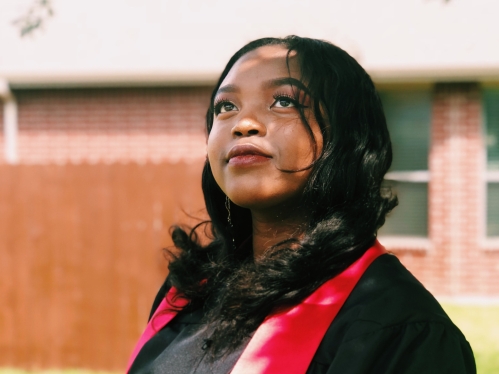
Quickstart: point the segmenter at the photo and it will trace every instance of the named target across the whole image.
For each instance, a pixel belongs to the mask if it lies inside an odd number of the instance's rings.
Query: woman
[[[199,244],[194,230],[188,233],[179,227],[172,229],[174,244],[181,251],[170,264],[170,273],[154,302],[151,319],[130,360],[128,373],[472,373],[476,371],[470,346],[436,301],[393,255],[388,255],[376,240],[376,233],[397,201],[381,184],[392,160],[391,145],[380,100],[369,76],[346,52],[327,42],[293,36],[282,39],[268,38],[252,41],[231,58],[214,89],[206,119],[208,132],[207,159],[203,172],[202,185],[210,221],[207,225],[212,239],[208,245]]]

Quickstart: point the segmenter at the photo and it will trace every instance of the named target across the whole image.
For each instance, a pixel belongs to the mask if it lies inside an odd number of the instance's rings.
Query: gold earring
[[[234,236],[234,229],[233,224],[231,218],[230,204],[230,200],[227,195],[225,201],[225,207],[227,211],[228,215],[227,216],[227,220],[229,227],[229,231],[232,237],[232,244],[234,251],[236,248],[236,246]]]

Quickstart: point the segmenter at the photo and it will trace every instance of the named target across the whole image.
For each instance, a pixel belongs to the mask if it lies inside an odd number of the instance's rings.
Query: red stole
[[[304,374],[308,368],[323,337],[342,306],[364,272],[375,259],[387,251],[376,241],[373,247],[367,250],[364,255],[337,276],[326,282],[299,304],[279,311],[266,318],[256,331],[230,374]],[[187,304],[188,300],[180,298],[172,302],[177,290],[171,288],[166,297],[158,307],[137,344],[128,363],[127,372],[144,344],[157,332],[173,319],[177,312],[168,310],[172,305],[181,308]]]

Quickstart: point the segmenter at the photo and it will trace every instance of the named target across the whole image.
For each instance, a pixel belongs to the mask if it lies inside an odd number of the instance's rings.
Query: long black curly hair
[[[224,194],[215,181],[207,159],[202,176],[202,185],[209,221],[187,230],[179,226],[172,227],[172,237],[175,245],[180,251],[170,260],[169,284],[174,286],[191,301],[186,310],[204,307],[212,342],[210,349],[215,354],[231,351],[252,333],[272,310],[298,303],[325,282],[341,272],[363,254],[373,244],[378,230],[384,223],[386,214],[397,205],[397,198],[381,185],[392,160],[392,148],[380,99],[372,81],[363,68],[345,51],[326,41],[292,36],[283,38],[263,38],[248,43],[231,58],[214,88],[206,118],[208,137],[214,121],[213,102],[217,90],[236,61],[248,52],[267,45],[281,45],[297,55],[301,72],[301,80],[306,83],[313,106],[313,112],[322,132],[323,146],[312,165],[310,175],[302,196],[303,202],[310,212],[310,219],[302,239],[289,239],[267,250],[264,255],[254,261],[251,243],[252,224],[250,211],[234,204],[230,206],[233,230],[228,225]],[[212,240],[206,245],[201,245],[196,231],[204,225]],[[314,139],[309,124],[301,112],[302,122]]]

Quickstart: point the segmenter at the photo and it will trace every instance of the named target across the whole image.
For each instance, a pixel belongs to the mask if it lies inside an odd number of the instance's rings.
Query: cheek
[[[214,128],[210,134],[208,138],[207,145],[207,155],[211,170],[217,184],[223,189],[223,181],[222,164],[224,161],[224,156],[222,150],[223,140]]]
[[[223,133],[220,131],[218,126],[213,125],[212,129],[209,134],[207,140],[207,153],[210,163],[215,162],[220,159],[220,155],[222,147],[224,143]]]
[[[210,133],[207,142],[207,148],[206,146],[207,152],[207,156],[210,163],[210,164],[214,164],[213,163],[216,158],[215,149],[216,151],[216,139],[213,138]]]
[[[317,157],[321,154],[323,146],[323,139],[321,131],[319,125],[314,121],[310,121],[309,123],[312,133],[312,135],[302,124],[300,136],[297,139],[295,147],[297,151],[297,157],[299,157],[302,162],[302,167],[305,167],[309,165],[314,162]]]
[[[288,129],[283,132],[279,138],[282,146],[282,166],[287,169],[301,169],[311,164],[314,160],[314,143],[307,130],[301,125]],[[320,145],[318,139],[316,139],[318,150]]]

